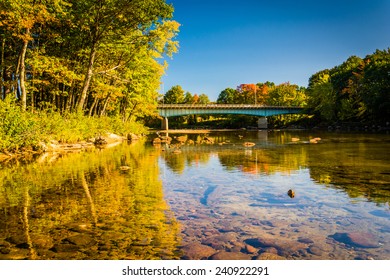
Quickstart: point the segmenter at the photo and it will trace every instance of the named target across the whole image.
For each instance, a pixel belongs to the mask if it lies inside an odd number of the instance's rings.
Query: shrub
[[[84,140],[103,135],[109,132],[124,135],[131,132],[136,134],[145,133],[146,129],[142,124],[134,122],[123,123],[119,117],[91,117],[85,116],[81,113],[66,113],[62,115],[54,110],[39,111],[34,113],[29,111],[23,112],[14,99],[10,98],[4,100],[0,100],[0,151],[17,151],[21,149],[30,148],[37,149],[40,142],[48,142],[51,140],[56,140],[63,143],[73,143]]]

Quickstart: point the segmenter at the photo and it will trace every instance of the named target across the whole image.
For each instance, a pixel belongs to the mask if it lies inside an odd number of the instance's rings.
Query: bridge
[[[206,105],[198,104],[161,104],[157,107],[159,114],[163,117],[162,124],[162,129],[168,130],[168,117],[191,115],[201,115],[205,114],[209,115],[216,114],[227,114],[250,115],[260,117],[258,124],[259,128],[267,128],[267,117],[276,115],[287,114],[299,114],[303,112],[304,107],[292,106],[269,106],[249,104],[204,104]]]

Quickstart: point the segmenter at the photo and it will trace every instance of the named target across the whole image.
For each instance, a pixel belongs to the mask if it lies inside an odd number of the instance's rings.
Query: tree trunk
[[[108,93],[107,97],[105,98],[103,106],[101,111],[100,112],[99,116],[103,116],[105,114],[106,108],[108,104],[108,103],[110,100],[111,93],[112,92]]]
[[[82,92],[78,103],[77,106],[77,111],[82,111],[86,100],[89,87],[90,83],[93,73],[93,67],[96,53],[96,49],[95,45],[94,45],[91,50],[89,61],[89,63],[84,81],[83,86]]]
[[[132,117],[133,113],[137,107],[138,106],[138,102],[135,102],[135,103],[129,114],[124,120],[124,122],[126,122]]]
[[[95,106],[97,105],[98,99],[99,98],[95,97],[92,105],[89,111],[89,116],[91,117],[93,113]]]
[[[6,95],[5,92],[5,88],[3,85],[3,77],[5,74],[5,65],[4,61],[5,43],[5,38],[3,38],[2,41],[1,54],[0,71],[0,92],[1,96],[0,97],[1,99],[5,99]]]
[[[22,110],[25,111],[26,111],[27,103],[27,93],[25,85],[25,79],[26,75],[25,66],[25,58],[28,44],[28,40],[25,39],[24,42],[21,52],[20,57],[20,86],[22,94],[21,93],[21,98]],[[26,35],[28,36],[30,32],[29,28],[28,30],[27,28]]]

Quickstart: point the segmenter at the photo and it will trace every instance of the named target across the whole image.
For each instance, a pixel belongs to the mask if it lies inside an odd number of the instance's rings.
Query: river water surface
[[[390,259],[390,135],[350,134],[298,131],[240,131],[236,132],[215,132],[207,134],[169,134],[173,139],[171,144],[150,145],[151,140],[158,135],[151,135],[147,141],[130,144],[124,143],[115,147],[67,154],[46,154],[32,160],[2,162],[0,172],[0,259],[326,259]]]

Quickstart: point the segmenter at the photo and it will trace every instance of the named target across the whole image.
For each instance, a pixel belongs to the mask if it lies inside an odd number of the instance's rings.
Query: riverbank
[[[103,145],[121,141],[125,139],[134,140],[140,135],[147,133],[146,129],[142,124],[135,122],[123,122],[120,117],[110,117],[106,116],[96,117],[87,116],[82,113],[61,113],[53,110],[37,111],[23,111],[14,101],[6,99],[7,100],[0,100],[0,161],[12,158],[28,157],[46,152],[54,152],[70,150],[79,150],[98,145]]]
[[[151,129],[153,130],[149,130],[149,132],[154,133],[178,133],[195,134],[199,134],[215,132],[226,132],[239,131],[243,129],[173,129],[165,130]]]
[[[8,152],[0,152],[0,163],[6,161],[14,159],[21,159],[19,158],[27,159],[39,155],[46,153],[54,153],[58,154],[66,153],[79,152],[87,150],[91,150],[97,148],[110,148],[120,144],[125,141],[129,141],[136,142],[144,136],[130,133],[126,136],[122,136],[115,134],[111,133],[107,133],[107,134],[94,138],[87,139],[86,141],[81,141],[74,143],[61,143],[56,140],[52,140],[48,143],[40,142],[40,149],[36,150],[30,149],[23,149],[22,151]]]

